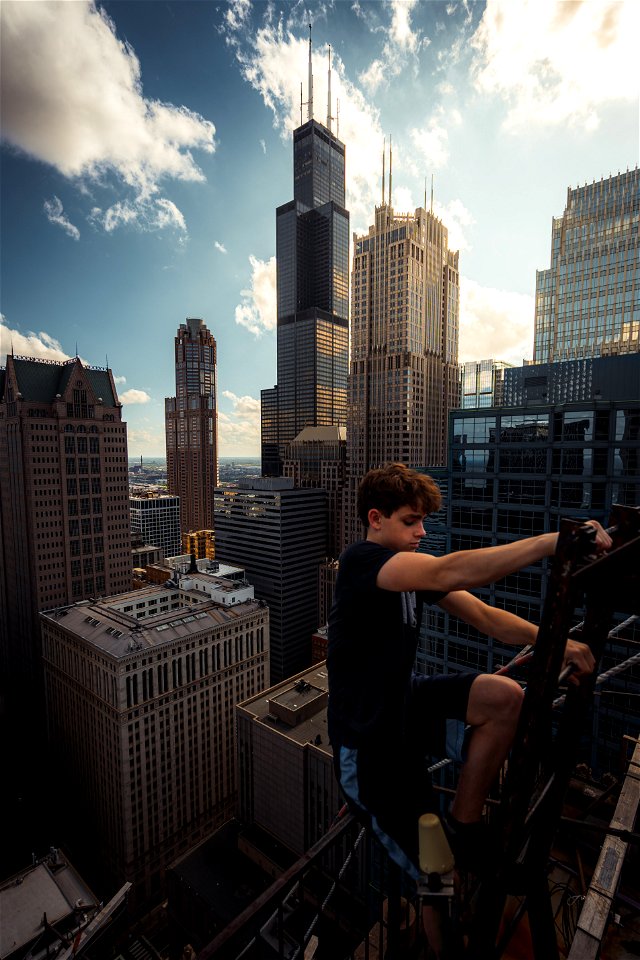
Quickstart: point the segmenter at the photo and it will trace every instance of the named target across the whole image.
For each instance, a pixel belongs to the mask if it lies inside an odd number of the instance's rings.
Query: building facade
[[[333,769],[333,753],[328,739],[326,710],[328,695],[328,681],[325,663],[319,664],[241,703],[236,707],[238,768],[238,817],[244,825],[256,824],[299,857],[326,833],[343,803]]]
[[[2,675],[9,681],[4,692],[16,696],[18,706],[26,688],[30,712],[38,710],[40,698],[33,692],[41,689],[41,654],[39,612],[87,598],[119,592],[131,586],[131,540],[129,518],[127,436],[111,370],[87,366],[77,358],[63,362],[8,356],[6,369],[0,372],[0,573],[4,618],[0,614]]]
[[[163,557],[174,556],[181,551],[180,516],[180,498],[176,496],[157,494],[143,494],[130,497],[130,506],[131,528],[132,534],[142,537],[145,543],[157,546],[161,551]]]
[[[359,481],[368,470],[392,461],[414,467],[445,465],[447,452],[447,420],[449,411],[460,406],[460,387],[458,361],[459,299],[458,253],[449,250],[447,228],[431,212],[419,207],[414,214],[396,215],[389,202],[384,201],[384,175],[382,204],[375,209],[375,221],[365,236],[354,236],[352,284],[351,351],[347,437],[348,481],[344,493],[342,547],[362,536],[362,526],[356,515],[356,492]]]
[[[501,406],[503,402],[504,371],[513,365],[503,361],[489,359],[480,361],[468,361],[461,365],[461,409]]]
[[[85,602],[42,614],[44,670],[52,756],[68,796],[74,797],[67,829],[77,837],[91,835],[91,861],[102,865],[105,878],[133,882],[133,905],[138,907],[163,896],[165,867],[231,816],[235,807],[234,705],[269,685],[269,629],[267,608],[254,599],[251,586],[198,572],[166,585],[152,586],[96,602]]]
[[[349,214],[345,207],[345,146],[330,129],[330,118],[325,126],[313,117],[312,94],[310,90],[308,120],[293,133],[294,161],[294,199],[278,208],[276,214],[277,315],[277,385],[262,392],[261,403],[263,476],[280,476],[286,446],[306,427],[346,424],[348,353]]]
[[[505,406],[519,407],[531,402],[556,404],[586,400],[617,399],[632,400],[640,397],[640,355],[632,353],[617,356],[597,357],[551,363],[537,364],[510,368],[504,372],[503,401]]]
[[[396,215],[389,203],[376,207],[375,220],[367,235],[355,236],[352,284],[352,334],[349,388],[348,454],[350,471],[359,477],[373,467],[392,461],[415,465],[438,465],[446,463],[448,411],[460,405],[458,369],[459,290],[458,254],[449,250],[447,228],[431,213],[419,207],[413,215]]]
[[[292,479],[266,479],[240,481],[238,488],[218,488],[215,495],[216,553],[219,560],[242,565],[254,587],[256,596],[268,604],[270,612],[270,667],[272,681],[278,682],[309,666],[311,655],[311,637],[318,625],[318,567],[326,559],[327,495],[323,489],[294,489]]]
[[[490,546],[557,529],[561,518],[595,518],[606,525],[612,504],[640,505],[640,403],[636,389],[625,399],[624,377],[599,381],[604,389],[608,382],[616,399],[595,398],[588,389],[578,401],[552,404],[530,401],[525,405],[453,412],[450,419],[451,437],[447,486],[445,540],[439,553]],[[469,668],[492,672],[513,656],[513,649],[488,639],[435,606],[425,612],[418,655],[419,672],[455,672]],[[597,700],[593,738],[585,748],[585,757],[593,768],[608,770],[619,758],[621,738],[633,724],[640,724],[640,713],[628,683],[637,684],[638,676],[632,672],[611,683]],[[526,568],[474,592],[492,606],[502,607],[534,623],[539,623],[545,591],[547,562]],[[640,639],[633,627],[608,648],[602,670],[630,656],[630,647]],[[524,377],[538,368],[524,367]],[[626,361],[633,358],[622,357],[611,360]]]
[[[323,427],[307,427],[286,447],[285,457],[282,467],[282,476],[293,478],[295,487],[321,487],[327,492],[327,551],[329,557],[337,557],[340,547],[342,524],[342,503],[346,472],[346,427],[332,426]]]
[[[183,544],[185,551],[189,554],[194,554],[197,559],[204,559],[215,560],[215,535],[213,530],[197,530],[183,536]]]
[[[638,351],[640,345],[640,169],[636,169],[567,191],[567,203],[562,217],[552,219],[551,267],[536,272],[536,286],[534,361],[538,363]]]
[[[218,482],[217,393],[216,341],[202,319],[189,318],[179,327],[175,340],[176,397],[165,399],[166,450],[167,454],[167,486],[169,494],[180,498],[181,533],[213,528],[213,492]]]

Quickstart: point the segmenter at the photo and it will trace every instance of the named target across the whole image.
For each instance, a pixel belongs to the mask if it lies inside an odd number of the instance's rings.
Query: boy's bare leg
[[[462,768],[455,797],[451,807],[451,815],[462,824],[480,821],[484,804],[492,784],[506,758],[515,734],[524,694],[519,685],[509,678],[490,675],[479,675],[473,683],[470,691],[466,720],[473,728],[468,748],[467,758]]]

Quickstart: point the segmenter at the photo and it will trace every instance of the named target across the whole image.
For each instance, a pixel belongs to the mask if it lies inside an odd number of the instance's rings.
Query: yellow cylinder
[[[434,873],[443,874],[449,873],[454,868],[454,858],[439,817],[434,814],[426,813],[419,818],[418,828],[419,832],[419,861],[420,869],[426,874]]]

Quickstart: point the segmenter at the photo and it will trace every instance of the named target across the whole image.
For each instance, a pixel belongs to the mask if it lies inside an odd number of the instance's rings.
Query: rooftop
[[[325,664],[323,661],[250,699],[238,704],[238,708],[277,732],[301,745],[311,743],[331,758],[332,752],[329,743],[326,710],[328,695],[328,677]]]
[[[221,605],[198,591],[185,590],[172,586],[150,586],[102,600],[79,602],[70,606],[44,612],[41,616],[46,621],[57,623],[110,657],[117,660],[162,646],[198,635],[208,629],[230,623],[264,608],[264,602],[254,600],[238,603],[231,607]],[[150,615],[141,620],[119,609],[130,604],[136,610],[136,604],[155,598],[167,597],[167,593],[178,598],[181,607],[166,612]]]
[[[95,897],[77,873],[58,851],[52,849],[50,856],[4,881],[0,886],[0,958],[4,959],[24,947],[43,934],[43,913],[49,924],[59,924],[72,917],[79,907],[90,911],[98,905]],[[32,956],[38,955],[31,951]]]

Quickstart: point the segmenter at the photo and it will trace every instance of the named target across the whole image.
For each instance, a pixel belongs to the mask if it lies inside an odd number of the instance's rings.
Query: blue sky
[[[6,352],[62,359],[77,353],[90,364],[111,366],[125,407],[130,455],[164,455],[164,397],[174,394],[173,337],[186,316],[202,316],[217,339],[220,453],[227,456],[259,453],[259,391],[276,381],[275,320],[275,208],[293,197],[291,132],[300,121],[300,82],[306,86],[308,21],[313,23],[315,116],[326,118],[328,43],[333,53],[333,114],[339,98],[339,134],[347,146],[347,199],[353,232],[366,232],[380,198],[382,137],[393,138],[393,204],[397,212],[411,211],[423,202],[425,178],[434,178],[434,210],[449,228],[451,246],[460,249],[461,291],[460,360],[496,358],[517,362],[532,355],[534,271],[549,265],[551,218],[563,214],[567,189],[637,165],[639,149],[639,87],[637,65],[640,6],[635,0],[503,0],[495,3],[338,0],[332,3],[201,2],[2,0],[2,155],[0,364]]]

